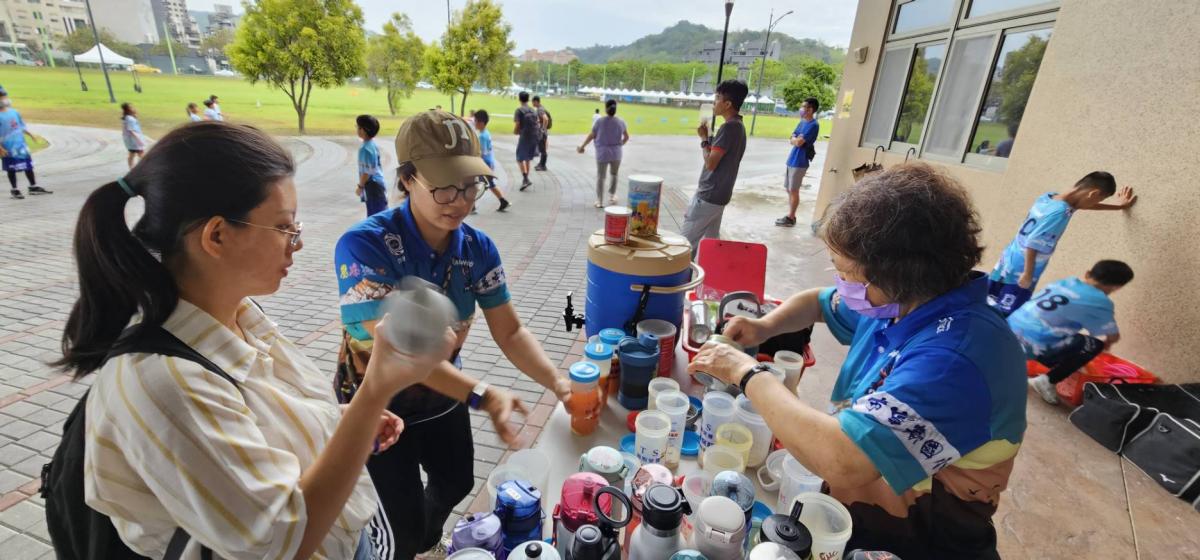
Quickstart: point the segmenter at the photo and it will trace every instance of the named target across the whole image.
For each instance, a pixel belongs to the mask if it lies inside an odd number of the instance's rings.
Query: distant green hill
[[[659,33],[645,36],[627,45],[598,45],[572,49],[584,63],[602,63],[614,60],[639,60],[651,62],[683,62],[693,58],[706,42],[720,40],[722,31],[686,21],[681,21]],[[797,39],[783,33],[773,32],[771,40],[780,40],[783,56],[801,54],[833,64],[841,62],[845,56],[845,49],[828,45],[816,39]],[[731,46],[748,40],[760,44],[764,38],[764,30],[730,31],[728,41]]]

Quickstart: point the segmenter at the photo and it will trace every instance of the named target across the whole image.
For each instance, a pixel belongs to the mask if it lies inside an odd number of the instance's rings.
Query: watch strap
[[[483,400],[487,390],[491,386],[486,382],[480,382],[472,389],[467,398],[467,404],[471,410],[478,410],[481,408]]]
[[[745,395],[750,379],[756,375],[770,369],[766,364],[759,363],[750,369],[742,378],[739,383],[740,390]]]

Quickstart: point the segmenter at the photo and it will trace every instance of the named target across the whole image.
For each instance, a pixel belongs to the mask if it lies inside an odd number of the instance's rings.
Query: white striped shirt
[[[86,417],[85,489],[87,505],[111,517],[120,536],[134,551],[149,557],[162,557],[177,526],[192,536],[183,558],[198,558],[201,543],[222,558],[291,559],[299,546],[307,521],[304,498],[298,482],[332,435],[341,416],[329,379],[255,306],[244,301],[237,319],[250,344],[205,312],[182,299],[163,327],[238,380],[238,386],[190,361],[151,354],[126,354],[110,360],[100,371],[88,399]],[[353,558],[363,527],[376,511],[377,497],[364,464],[346,464],[343,468],[361,470],[356,488],[314,558]]]

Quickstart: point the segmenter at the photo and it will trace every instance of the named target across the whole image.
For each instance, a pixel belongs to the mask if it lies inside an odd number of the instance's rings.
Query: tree
[[[1024,112],[1042,59],[1048,42],[1043,36],[1031,35],[1025,45],[1009,54],[1003,62],[1004,66],[1001,72],[997,86],[997,93],[1001,100],[997,112],[999,121],[1012,126],[1019,125]]]
[[[81,54],[95,47],[95,39],[91,27],[78,27],[66,37],[61,46],[75,55]],[[142,50],[134,45],[120,41],[108,29],[100,28],[98,32],[101,43],[117,54],[136,60],[142,60]]]
[[[497,88],[509,85],[509,75],[512,61],[509,53],[516,47],[510,39],[511,25],[503,21],[500,6],[491,0],[469,0],[463,10],[454,13],[451,25],[443,35],[440,44],[435,44],[426,50],[425,63],[432,82],[441,92],[461,94],[462,98],[459,114],[464,114],[467,98],[473,85],[479,82],[490,88]]]
[[[401,99],[410,97],[419,79],[424,57],[425,45],[412,29],[411,21],[406,14],[394,13],[390,21],[384,24],[382,35],[374,36],[368,41],[366,61],[368,77],[372,88],[378,89],[381,84],[386,87],[389,112],[395,116]]]
[[[227,52],[232,66],[252,83],[263,81],[280,90],[290,99],[297,114],[299,133],[305,132],[305,118],[313,86],[325,88],[343,85],[349,78],[363,73],[365,42],[362,10],[351,0],[255,0],[246,4],[246,13]]]
[[[830,86],[820,83],[810,75],[801,75],[790,80],[783,85],[780,93],[790,111],[798,110],[806,98],[815,97],[822,108],[833,106],[835,94]]]
[[[759,81],[760,72],[763,72],[762,81],[762,88],[772,88],[777,87],[787,79],[789,75],[787,69],[781,62],[773,60],[766,60],[765,73],[763,70],[763,58],[758,58],[751,65],[748,77],[748,86],[752,92],[759,90]]]
[[[224,55],[227,47],[234,41],[235,35],[234,30],[227,28],[222,28],[215,31],[210,35],[202,40],[201,45],[201,49],[206,52],[215,52]]]

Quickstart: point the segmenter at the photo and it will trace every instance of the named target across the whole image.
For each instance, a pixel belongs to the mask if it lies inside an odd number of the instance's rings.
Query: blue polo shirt
[[[812,120],[801,120],[794,130],[793,136],[803,137],[806,143],[801,146],[793,146],[790,152],[786,165],[795,168],[805,168],[809,167],[810,161],[807,155],[807,147],[814,146],[819,133],[819,124],[815,118]]]
[[[477,306],[487,310],[510,302],[505,274],[498,251],[490,238],[482,232],[464,224],[454,231],[445,251],[439,254],[422,239],[408,201],[398,206],[375,214],[352,226],[337,242],[334,253],[334,270],[338,282],[340,311],[348,350],[368,361],[373,341],[363,323],[378,320],[383,314],[383,298],[399,285],[401,278],[414,275],[439,287],[452,301],[457,309],[459,322],[454,328],[458,333],[470,327]],[[410,425],[439,416],[460,404],[422,385],[415,385],[399,393],[388,407]],[[390,317],[389,321],[421,321],[420,317]]]
[[[922,305],[898,321],[869,319],[842,305],[833,306],[833,287],[819,294],[825,322],[838,340],[851,346],[832,393],[832,400],[848,405],[837,414],[843,430],[872,461],[894,493],[902,494],[987,443],[1000,439],[1014,445],[1021,443],[1025,426],[1026,387],[1023,351],[1003,318],[986,304],[987,278],[976,272],[968,283]]]
[[[382,298],[396,287],[404,276],[415,275],[441,288],[457,307],[461,327],[469,325],[474,316],[476,305],[486,310],[510,302],[505,275],[499,254],[492,240],[484,233],[466,224],[461,225],[454,233],[445,252],[438,254],[425,242],[415,224],[409,202],[405,201],[397,207],[373,215],[351,227],[338,241],[334,253],[335,270],[338,280],[341,318],[348,333],[357,340],[369,340],[370,336],[361,323],[379,319],[382,315]]]

